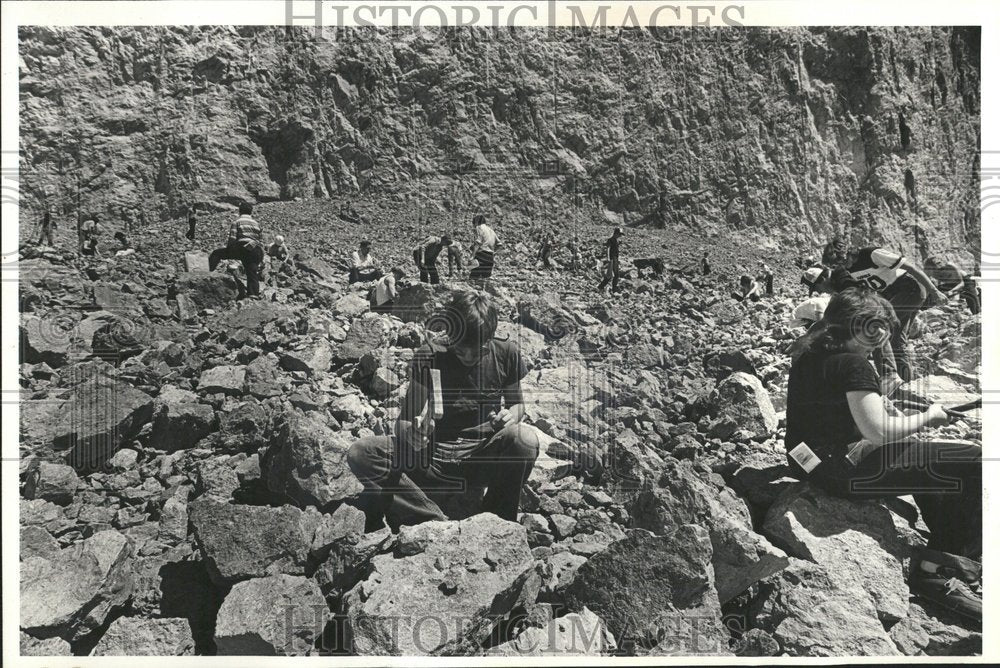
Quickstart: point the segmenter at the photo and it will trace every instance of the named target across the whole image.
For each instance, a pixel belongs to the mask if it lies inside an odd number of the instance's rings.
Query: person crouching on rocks
[[[482,510],[516,522],[522,487],[528,478],[538,454],[538,432],[521,422],[524,414],[521,381],[528,372],[515,341],[494,339],[499,314],[488,295],[474,290],[456,293],[441,313],[432,319],[445,328],[441,342],[431,340],[416,351],[410,367],[409,384],[393,436],[371,436],[353,443],[347,457],[350,468],[365,486],[370,520],[384,513],[391,528],[447,518],[438,506],[427,493],[463,491],[469,485],[487,488]],[[439,373],[440,385],[434,388],[434,379]]]
[[[935,404],[922,413],[902,415],[882,396],[878,375],[868,355],[886,341],[898,323],[892,304],[871,290],[855,286],[833,295],[819,324],[810,331],[810,346],[792,362],[788,383],[786,448],[791,475],[814,484],[832,494],[849,499],[875,499],[912,495],[930,531],[929,545],[912,559],[910,587],[917,594],[971,618],[981,619],[980,563],[982,527],[982,447],[972,442],[931,440],[918,434],[922,429],[946,424],[950,419],[942,406]]]

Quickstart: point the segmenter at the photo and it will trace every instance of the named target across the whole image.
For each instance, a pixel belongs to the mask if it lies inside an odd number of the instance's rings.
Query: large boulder
[[[150,396],[126,383],[104,377],[97,377],[77,385],[59,408],[58,413],[62,417],[53,427],[52,446],[57,450],[69,450],[68,462],[76,468],[90,468],[100,465],[113,455],[122,442],[135,436],[152,415],[153,400]]]
[[[321,563],[314,575],[325,596],[335,598],[340,596],[362,579],[369,562],[377,554],[389,551],[394,543],[394,536],[387,527],[365,534],[365,516],[363,512],[346,504],[340,506],[333,514],[324,516],[316,531],[310,551],[312,558]]]
[[[369,301],[362,295],[355,293],[350,293],[339,297],[333,306],[334,313],[349,318],[357,318],[369,310],[370,306]]]
[[[21,562],[20,583],[20,628],[37,638],[60,637],[70,642],[98,629],[105,621],[112,610],[125,604],[134,588],[133,545],[127,537],[113,530],[99,532],[54,554],[50,558],[32,557]]]
[[[193,655],[195,647],[189,621],[182,618],[162,618],[148,619],[137,617],[120,617],[113,622],[94,648],[91,656],[182,656]]]
[[[252,578],[280,574],[300,575],[304,573],[313,536],[320,520],[318,511],[304,512],[288,505],[279,508],[222,503],[215,499],[197,499],[189,505],[189,517],[197,543],[202,553],[213,581],[221,586]]]
[[[272,443],[261,453],[260,464],[262,477],[271,491],[283,494],[300,506],[314,506],[323,509],[363,491],[363,487],[351,471],[347,462],[347,454],[354,439],[348,432],[333,432],[318,416],[293,412],[279,425]]]
[[[79,340],[77,324],[70,318],[60,317],[40,317],[22,313],[20,325],[20,346],[22,361],[29,363],[44,363],[54,368],[65,365]]]
[[[433,314],[442,297],[442,287],[435,288],[422,282],[400,289],[393,303],[392,314],[406,322],[423,322]]]
[[[335,354],[337,359],[342,362],[357,362],[368,353],[376,350],[376,357],[380,349],[384,347],[384,342],[386,337],[385,328],[381,318],[357,318],[352,324],[345,339],[338,347]]]
[[[517,305],[518,319],[521,325],[537,332],[549,340],[555,340],[574,335],[577,330],[576,320],[573,316],[559,301],[555,296],[545,295],[529,295],[522,298]]]
[[[483,640],[488,637],[499,618],[519,603],[534,601],[538,585],[524,527],[485,512],[462,521],[435,521],[401,528],[395,553],[376,555],[372,561],[371,574],[345,595],[345,610],[355,652],[362,655],[466,655],[476,653]]]
[[[215,641],[219,655],[277,656],[303,656],[309,653],[315,641],[322,633],[330,617],[329,609],[316,583],[308,578],[282,574],[237,583],[229,593],[219,610],[216,622]]]
[[[769,436],[777,429],[778,419],[769,395],[758,378],[743,372],[735,372],[723,379],[713,393],[712,401],[720,416],[734,421],[740,429],[748,432],[755,437],[761,438]]]
[[[57,637],[42,639],[35,638],[21,631],[19,635],[19,650],[21,656],[45,657],[60,656],[72,656],[71,645],[63,639]]]
[[[329,370],[333,359],[333,353],[330,343],[324,339],[317,339],[308,342],[299,348],[283,352],[280,357],[280,366],[287,371],[299,371],[311,376],[316,374],[325,372]]]
[[[199,309],[217,309],[228,305],[237,299],[239,292],[234,278],[224,273],[184,272],[177,274],[172,291],[172,295],[183,295]]]
[[[761,583],[763,602],[753,624],[770,633],[781,646],[781,650],[793,656],[808,657],[891,656],[899,655],[899,651],[879,620],[871,597],[862,589],[856,586],[844,586],[833,577],[830,570],[818,564],[790,557],[789,566]]]
[[[982,633],[965,628],[968,622],[951,613],[931,607],[918,599],[910,601],[908,615],[890,629],[889,635],[903,654],[909,656],[927,655],[932,656],[967,656],[982,654]]]
[[[670,535],[684,524],[698,524],[709,532],[713,548],[712,563],[720,602],[724,604],[758,581],[783,569],[788,564],[787,555],[754,531],[746,504],[725,485],[714,485],[701,477],[689,461],[677,462],[670,459],[655,484],[649,484],[635,499],[630,508],[633,527],[646,529],[660,535]]]
[[[866,591],[881,619],[891,622],[904,618],[909,608],[909,589],[906,583],[910,547],[905,537],[900,534],[889,510],[876,501],[855,501],[832,496],[807,483],[799,483],[788,488],[768,511],[763,526],[764,533],[793,556],[815,562],[825,567],[833,581],[844,588],[855,588]]]
[[[718,655],[728,653],[728,633],[724,627],[711,564],[712,548],[708,532],[698,525],[684,525],[668,536],[657,536],[641,529],[628,530],[624,539],[615,542],[592,557],[578,569],[575,578],[566,591],[566,600],[571,610],[580,611],[585,607],[595,612],[607,625],[622,647],[633,645],[636,650],[653,654]]]
[[[154,403],[154,414],[149,443],[150,447],[171,452],[192,447],[200,440],[209,434],[215,425],[215,413],[210,405],[194,402],[173,403],[160,396]]]
[[[243,395],[246,384],[246,367],[237,365],[221,365],[203,371],[198,382],[199,391],[213,394],[220,393],[231,395]]]
[[[604,430],[603,424],[609,421],[610,403],[614,393],[606,374],[597,369],[592,369],[578,363],[572,363],[566,366],[530,372],[521,382],[528,422],[555,438],[567,437],[579,442],[590,443],[599,440]]]
[[[585,607],[578,613],[572,613],[551,620],[542,627],[528,627],[512,640],[492,648],[486,652],[486,656],[599,656],[615,650],[617,646],[614,637],[607,630],[601,619]]]
[[[72,501],[80,484],[80,480],[75,471],[71,466],[44,461],[40,461],[29,470],[24,489],[24,496],[28,499],[44,499],[57,504],[66,505]]]

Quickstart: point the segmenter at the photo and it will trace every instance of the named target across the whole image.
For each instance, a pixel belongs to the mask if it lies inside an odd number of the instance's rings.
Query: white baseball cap
[[[801,280],[804,284],[812,286],[818,282],[823,273],[823,269],[819,267],[811,267],[803,272]]]

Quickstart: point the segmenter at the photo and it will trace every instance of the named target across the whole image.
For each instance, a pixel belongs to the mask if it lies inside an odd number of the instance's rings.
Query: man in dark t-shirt
[[[620,276],[620,266],[619,261],[620,245],[620,241],[623,231],[621,227],[616,227],[612,235],[605,243],[607,258],[607,265],[605,271],[604,277],[598,287],[598,291],[603,291],[610,281],[612,287],[612,292],[617,292]]]
[[[380,503],[369,511],[369,515],[384,513],[391,527],[447,519],[437,504],[428,497],[427,492],[463,491],[467,485],[487,487],[482,510],[512,521],[516,520],[522,486],[526,482],[538,453],[538,432],[521,422],[524,412],[520,383],[528,371],[515,342],[493,340],[497,324],[497,310],[486,294],[468,291],[457,293],[438,320],[450,329],[441,343],[431,339],[416,352],[410,366],[409,383],[393,436],[364,438],[353,445],[347,458],[353,472]]]

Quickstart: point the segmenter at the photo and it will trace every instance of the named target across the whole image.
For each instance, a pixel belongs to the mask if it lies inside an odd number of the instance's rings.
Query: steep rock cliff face
[[[35,213],[46,199],[58,214],[75,218],[77,207],[136,223],[181,215],[191,203],[217,210],[240,201],[323,198],[421,200],[557,222],[571,211],[604,211],[607,218],[699,237],[726,234],[788,248],[814,248],[837,230],[920,254],[932,252],[968,259],[978,252],[979,28],[896,28],[732,29],[724,32],[624,33],[584,36],[562,31],[555,40],[527,32],[451,31],[433,40],[410,32],[341,32],[328,42],[312,41],[306,31],[251,27],[21,29],[20,107],[22,206]]]

